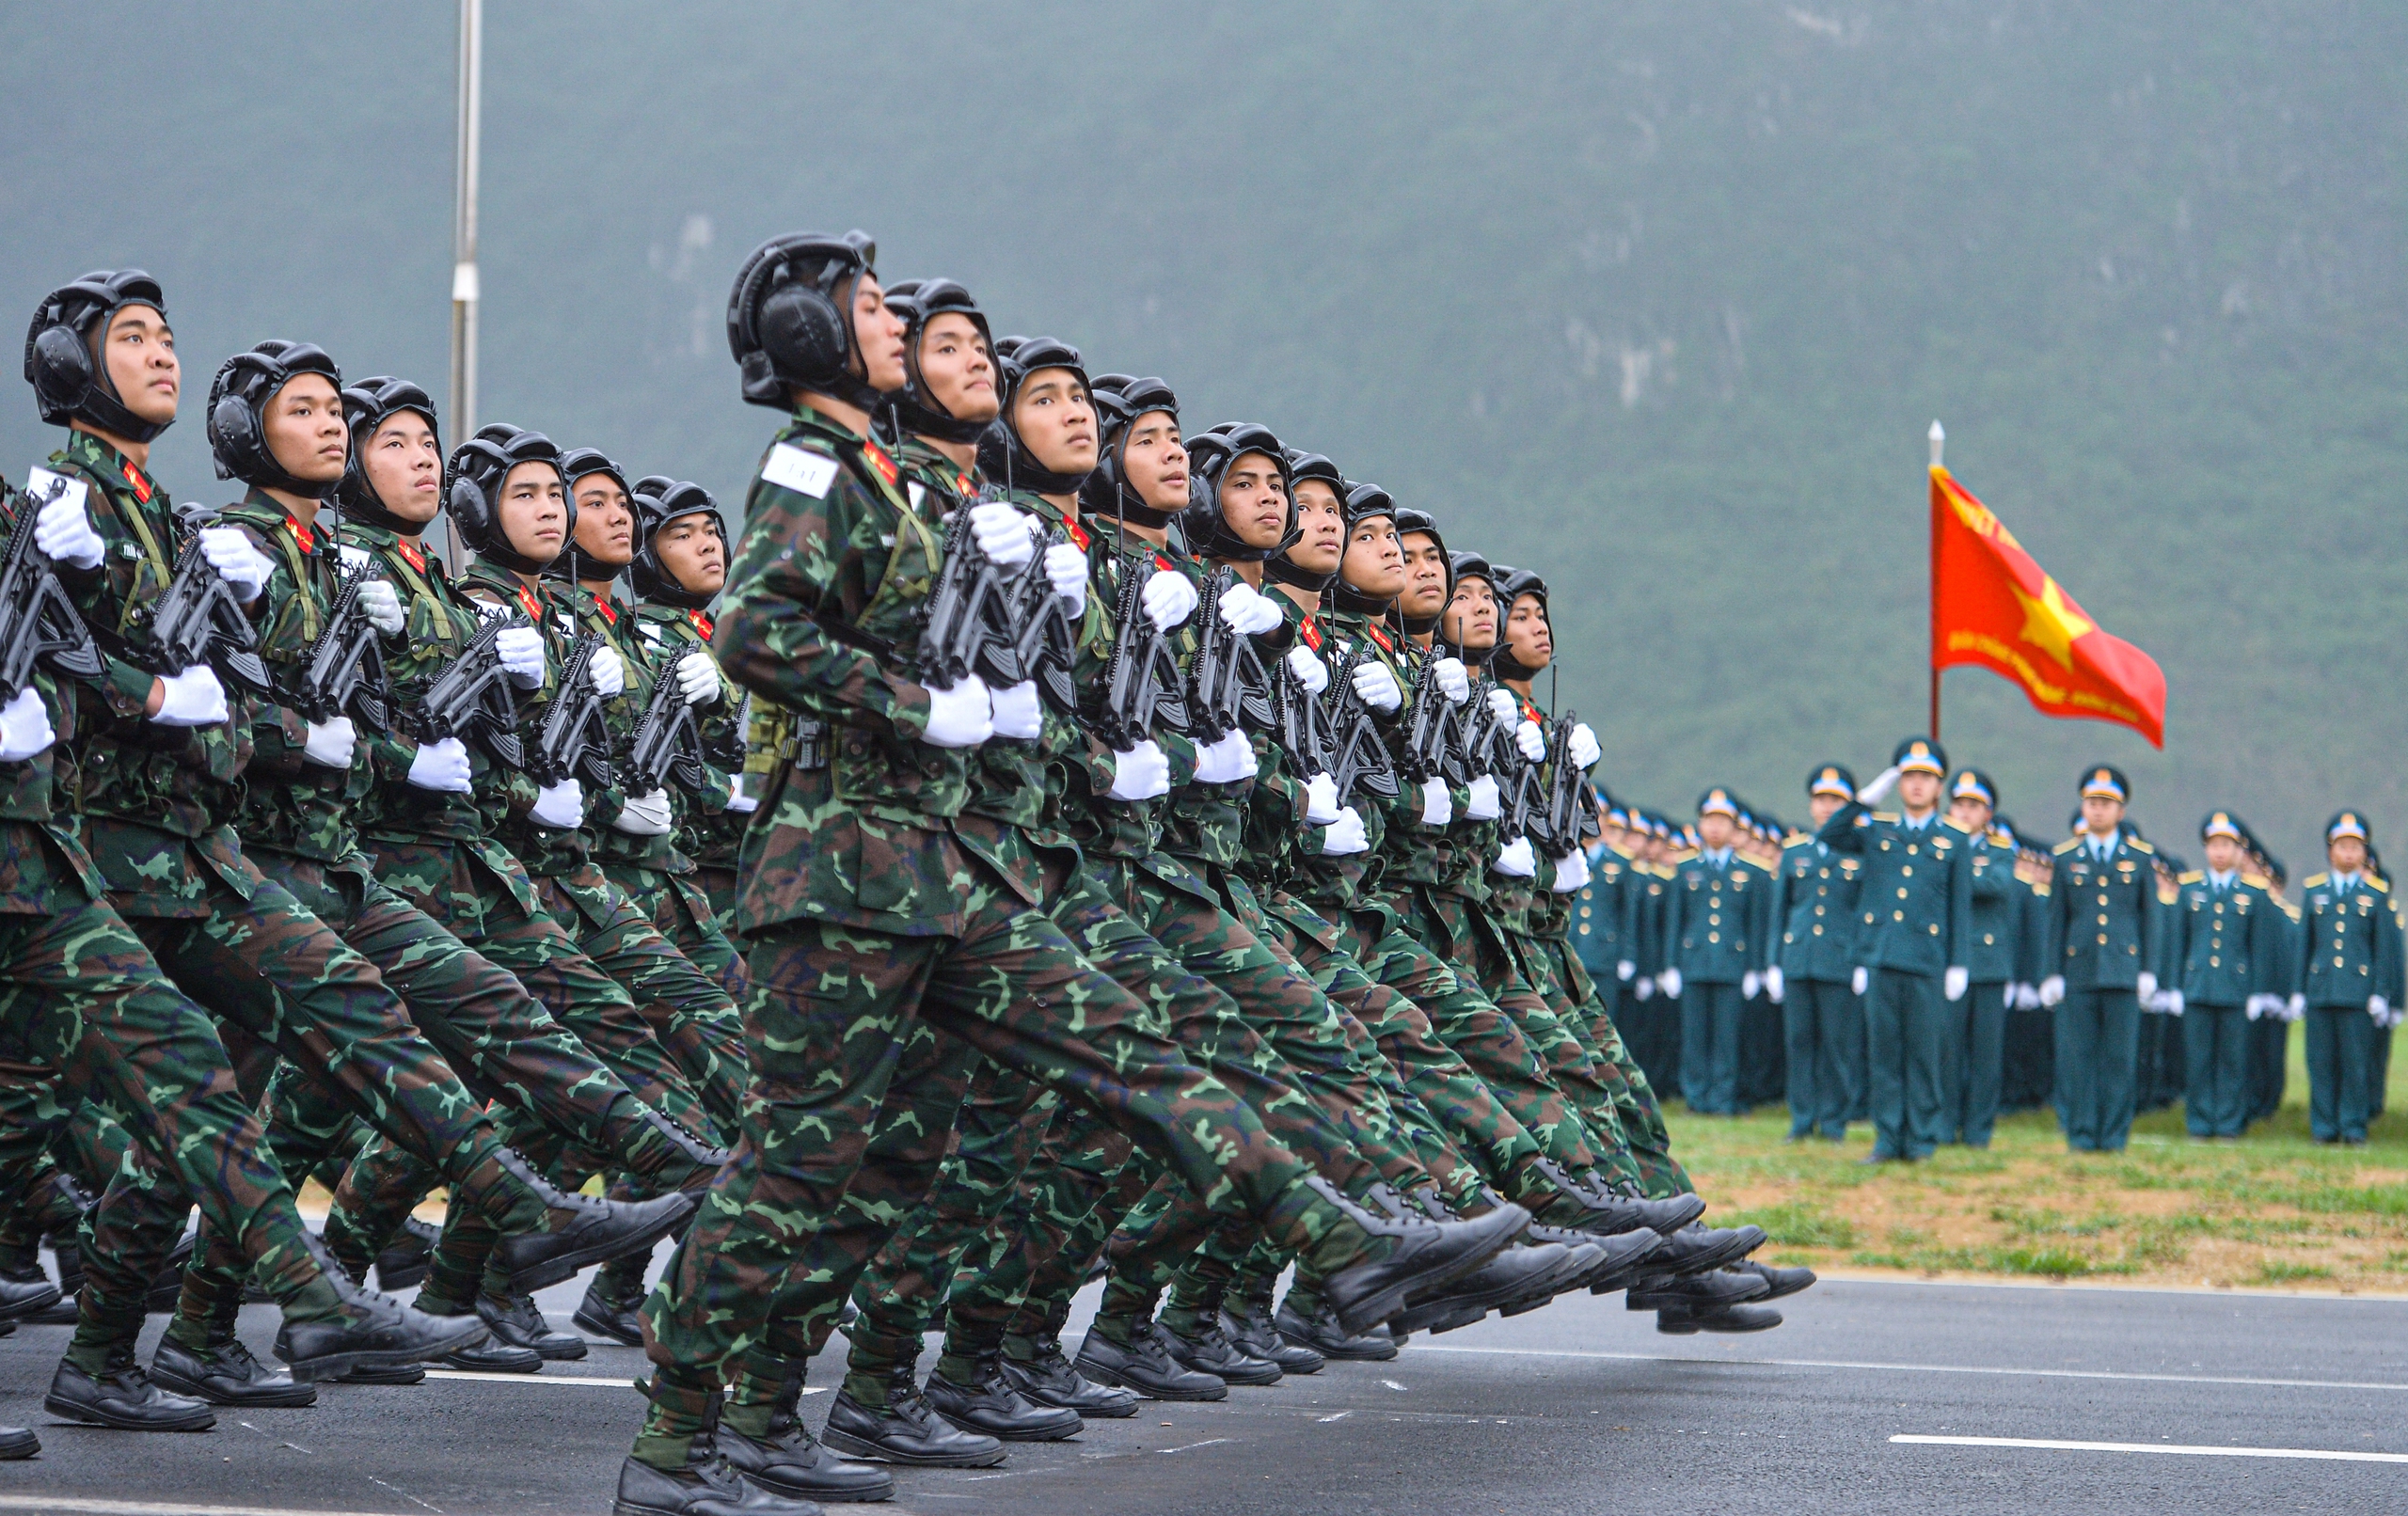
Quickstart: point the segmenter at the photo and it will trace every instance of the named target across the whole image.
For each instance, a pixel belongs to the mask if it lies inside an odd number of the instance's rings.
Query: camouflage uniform
[[[732,905],[735,857],[747,814],[730,811],[733,779],[712,762],[702,792],[689,794],[673,788],[678,820],[657,872],[631,856],[623,860],[616,845],[641,841],[621,836],[605,839],[604,870],[636,899],[655,899],[655,925],[694,964],[715,977],[732,1001],[743,992],[742,954],[727,937],[723,916]],[[646,604],[622,615],[621,626],[633,632],[621,638],[622,653],[640,654],[655,678],[665,676],[689,651],[707,651],[716,624],[705,612]],[[695,710],[705,753],[741,750],[743,692],[721,673],[720,699]]]

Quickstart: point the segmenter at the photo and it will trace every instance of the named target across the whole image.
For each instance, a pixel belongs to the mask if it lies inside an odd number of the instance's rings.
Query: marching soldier
[[[2126,1146],[2135,1108],[2140,1003],[2157,993],[2156,974],[2149,969],[2159,926],[2153,848],[2123,827],[2131,787],[2121,771],[2108,765],[2088,769],[2081,782],[2081,832],[2054,849],[2056,876],[2049,916],[2051,939],[2059,945],[2040,991],[2044,1003],[2057,1007],[2055,1049],[2059,1115],[2070,1150],[2119,1152]]]
[[[2402,948],[2399,925],[2390,909],[2388,884],[2367,870],[2371,830],[2362,813],[2346,809],[2330,819],[2324,830],[2330,872],[2303,880],[2301,962],[2292,1008],[2305,1011],[2312,1139],[2322,1144],[2364,1145],[2373,1106],[2376,1047],[2400,996]]]
[[[1862,1002],[1850,986],[1859,886],[1863,864],[1861,857],[1834,849],[1811,833],[1787,841],[1776,873],[1772,919],[1780,933],[1765,975],[1769,998],[1782,1006],[1791,1143],[1814,1134],[1832,1142],[1841,1142],[1857,1101],[1863,1066]],[[1817,766],[1807,782],[1810,815],[1818,829],[1857,793],[1853,776],[1843,765],[1828,764]]]

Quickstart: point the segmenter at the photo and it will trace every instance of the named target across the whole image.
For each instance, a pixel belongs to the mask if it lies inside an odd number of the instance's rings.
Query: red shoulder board
[[[1393,646],[1377,623],[1367,624],[1367,631],[1371,640],[1385,651],[1394,655]]]
[[[701,610],[689,610],[689,617],[690,623],[698,631],[705,642],[709,641],[715,634],[714,624],[711,619]]]
[[[965,498],[972,497],[975,492],[975,487],[970,474],[958,472],[955,483],[957,494]]]
[[[1164,572],[1173,571],[1175,565],[1164,556],[1158,552],[1153,555],[1154,563],[1157,570]]]
[[[423,574],[425,570],[425,561],[422,552],[416,543],[404,537],[396,542],[397,548],[401,556],[417,571]]]
[[[123,474],[135,495],[138,501],[147,504],[150,499],[153,488],[146,474],[130,460],[123,463]]]
[[[1075,545],[1084,552],[1089,550],[1091,539],[1080,521],[1073,519],[1065,523],[1065,529],[1069,541]]]
[[[596,609],[608,624],[614,626],[617,619],[617,612],[608,597],[596,597],[594,604]]]
[[[310,528],[293,514],[288,513],[285,524],[304,552],[314,551],[313,534]]]
[[[1308,648],[1318,653],[1323,644],[1323,635],[1316,616],[1308,613],[1300,623],[1299,635]]]
[[[1519,702],[1524,719],[1535,722],[1542,722],[1541,715],[1533,702],[1526,698]]]
[[[540,624],[543,615],[540,605],[532,590],[521,584],[516,591],[517,599],[521,608],[531,620]]]
[[[895,463],[876,442],[864,440],[861,445],[863,453],[888,485],[895,485],[899,476],[899,471]]]

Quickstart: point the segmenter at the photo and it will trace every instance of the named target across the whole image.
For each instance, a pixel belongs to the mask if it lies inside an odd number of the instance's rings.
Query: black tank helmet
[[[705,609],[715,596],[688,590],[659,559],[657,550],[657,534],[673,521],[695,515],[707,515],[724,545],[726,542],[726,525],[713,497],[696,482],[673,481],[665,476],[649,476],[638,482],[633,494],[637,521],[636,553],[627,572],[634,593],[644,602],[695,610]]]
[[[1348,486],[1339,468],[1323,455],[1291,449],[1286,455],[1291,501],[1299,485],[1308,479],[1324,482],[1342,503]],[[1273,580],[1292,585],[1318,593],[1325,593],[1338,576],[1336,567],[1325,574],[1311,573],[1297,565],[1291,555],[1291,548],[1266,562],[1265,575]],[[1297,509],[1297,541],[1302,541],[1301,505]]]
[[[578,480],[598,473],[610,477],[629,497],[631,545],[642,527],[633,506],[635,491],[621,466],[596,448],[578,448],[562,452],[559,461],[565,493],[573,503]],[[575,543],[573,519],[571,533],[561,555],[544,570],[546,576],[570,582],[613,580],[622,570],[601,563],[582,554]]]
[[[406,537],[420,536],[426,524],[403,520],[388,509],[365,475],[362,459],[369,442],[377,429],[393,416],[406,411],[420,414],[440,449],[440,431],[436,408],[424,390],[414,383],[388,375],[367,378],[342,390],[343,406],[350,435],[349,456],[335,497],[343,514]]]
[[[445,474],[444,499],[461,538],[480,555],[520,573],[540,574],[551,561],[537,561],[516,549],[508,540],[499,517],[502,486],[511,469],[523,463],[544,463],[561,471],[561,450],[544,434],[496,422],[483,428],[452,454]],[[577,510],[564,472],[562,479],[565,509],[564,542],[574,542]]]
[[[861,362],[851,312],[860,279],[874,275],[875,241],[858,229],[839,237],[815,232],[793,233],[770,239],[753,251],[737,276],[725,317],[731,353],[739,365],[742,395],[747,402],[784,410],[793,406],[792,389],[803,388],[875,411],[882,398],[855,369]]]
[[[1280,559],[1301,537],[1300,519],[1293,497],[1287,450],[1267,426],[1251,422],[1222,423],[1183,443],[1189,457],[1189,503],[1178,516],[1187,550],[1197,558],[1226,561],[1272,561]],[[1229,466],[1247,454],[1263,454],[1276,466],[1287,500],[1287,522],[1281,538],[1267,549],[1244,544],[1228,527],[1219,501],[1219,486]]]
[[[1362,522],[1383,516],[1394,521],[1399,512],[1387,491],[1374,483],[1350,482],[1342,496],[1347,543],[1351,545],[1354,531]],[[1394,601],[1379,599],[1358,592],[1346,584],[1342,572],[1342,550],[1341,570],[1329,590],[1339,608],[1376,618],[1387,614]]]
[[[1534,571],[1518,569],[1499,563],[1495,565],[1494,582],[1498,603],[1498,642],[1491,664],[1492,671],[1500,679],[1525,680],[1533,679],[1540,671],[1521,664],[1511,653],[1505,635],[1505,626],[1513,603],[1525,593],[1538,597],[1543,616],[1546,613],[1547,589],[1543,577]]]
[[[943,314],[960,314],[972,322],[993,353],[994,342],[988,320],[964,287],[953,279],[938,278],[901,281],[886,290],[887,305],[905,319],[905,387],[888,400],[901,431],[958,444],[975,442],[990,423],[955,418],[926,387],[919,364],[919,344],[928,323]]]
[[[158,282],[141,269],[94,271],[51,292],[38,307],[28,328],[24,365],[24,379],[34,387],[41,421],[61,426],[77,418],[114,435],[139,443],[153,440],[173,423],[144,421],[126,408],[87,333],[105,339],[107,324],[121,308],[140,304],[165,315],[164,297]]]
[[[264,408],[290,380],[308,372],[327,378],[339,393],[343,387],[340,370],[325,351],[314,345],[271,339],[227,359],[215,373],[209,394],[206,431],[218,478],[324,499],[336,494],[337,482],[309,483],[294,477],[274,457],[264,434]]]
[[[1428,513],[1411,508],[1399,508],[1395,513],[1396,529],[1401,540],[1408,534],[1427,535],[1433,540],[1443,561],[1449,563],[1447,592],[1450,599],[1454,582],[1450,559],[1443,537],[1434,518]],[[1446,601],[1442,599],[1438,612],[1427,617],[1403,615],[1400,607],[1400,617],[1408,634],[1418,636],[1432,632],[1443,617]]]
[[[1166,413],[1177,426],[1179,401],[1167,382],[1158,377],[1136,377],[1115,373],[1096,378],[1090,388],[1100,420],[1098,466],[1082,491],[1082,510],[1090,514],[1115,517],[1149,529],[1164,529],[1178,513],[1159,511],[1146,504],[1127,483],[1123,454],[1130,432],[1141,416]]]
[[[1497,581],[1496,572],[1483,555],[1475,550],[1451,551],[1449,556],[1450,570],[1450,602],[1453,590],[1459,588],[1465,579],[1476,578],[1487,583],[1494,594]],[[1494,648],[1480,650],[1465,650],[1459,644],[1454,644],[1458,654],[1465,662],[1483,666],[1493,655]]]
[[[1070,344],[1050,337],[1006,337],[995,344],[999,355],[997,390],[1000,406],[997,417],[978,435],[977,464],[988,481],[1005,487],[1047,495],[1077,494],[1091,474],[1057,474],[1043,467],[1029,450],[1012,424],[1014,404],[1023,385],[1038,371],[1063,368],[1075,373],[1082,387],[1092,392],[1080,352]]]

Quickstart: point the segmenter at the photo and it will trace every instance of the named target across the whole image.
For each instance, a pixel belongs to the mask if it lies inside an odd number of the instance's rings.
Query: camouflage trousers
[[[649,908],[654,927],[694,966],[714,981],[734,1003],[740,1003],[744,988],[744,956],[728,935],[722,922],[722,906],[706,890],[702,872],[676,874],[612,861],[604,865],[605,876],[641,909]]]
[[[1599,1079],[1610,1093],[1621,1131],[1645,1193],[1657,1199],[1694,1192],[1684,1166],[1671,1155],[1670,1134],[1648,1079],[1606,1010],[1600,989],[1563,936],[1528,939],[1527,958],[1539,980],[1538,989],[1557,1010],[1560,1021],[1582,1044]]]
[[[0,1188],[17,1204],[52,1173],[43,1147],[86,1101],[98,1103],[122,1124],[132,1142],[93,1210],[81,1221],[78,1251],[84,1271],[75,1347],[93,1360],[141,1330],[146,1293],[166,1249],[144,1256],[144,1233],[162,1227],[172,1245],[196,1203],[209,1226],[233,1241],[266,1290],[298,1319],[332,1312],[333,1303],[287,1181],[268,1155],[261,1126],[236,1088],[230,1064],[208,1015],[169,983],[134,930],[105,903],[90,903],[56,915],[0,917],[0,959],[7,982],[0,991]],[[45,1206],[38,1213],[53,1225],[63,1218]]]

